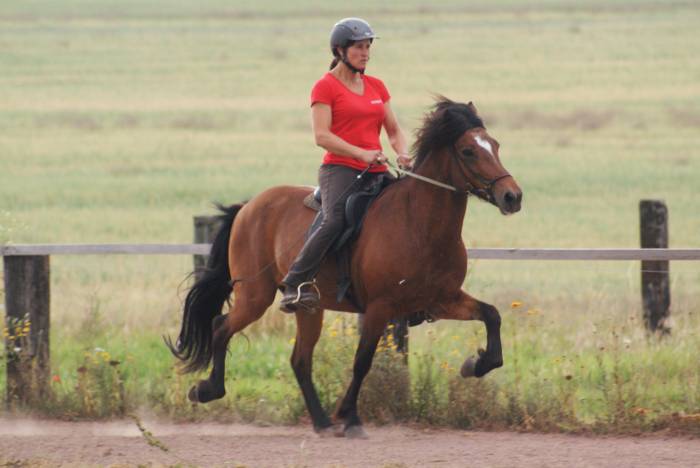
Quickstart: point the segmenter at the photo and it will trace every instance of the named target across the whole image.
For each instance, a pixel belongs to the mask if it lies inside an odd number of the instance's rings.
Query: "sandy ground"
[[[19,419],[0,419],[0,466],[79,466],[178,465],[248,467],[383,467],[388,468],[411,467],[609,467],[700,467],[700,439],[655,436],[633,437],[605,437],[477,432],[414,428],[402,426],[368,427],[369,440],[351,440],[340,438],[319,438],[307,427],[260,427],[244,425],[204,424],[163,424],[145,421],[144,425],[168,451],[150,445],[133,421],[99,422],[65,422]]]

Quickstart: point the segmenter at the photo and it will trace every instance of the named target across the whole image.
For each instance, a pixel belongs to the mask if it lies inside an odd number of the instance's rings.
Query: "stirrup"
[[[311,286],[315,291],[318,298],[320,299],[320,291],[317,286],[316,284],[316,280],[314,278],[313,280],[304,282],[298,285],[297,290],[297,295],[293,303],[297,303],[301,298],[301,291],[302,287],[307,286]]]
[[[302,288],[305,286],[311,286],[315,292],[315,296],[312,301],[317,303],[320,299],[321,294],[316,284],[316,280],[314,279],[310,281],[303,282],[297,286],[297,293],[294,298],[285,302],[284,298],[281,304],[281,309],[286,312],[297,312],[299,308],[311,312],[315,312],[318,307],[318,304],[308,304],[308,296],[305,301],[302,301]]]

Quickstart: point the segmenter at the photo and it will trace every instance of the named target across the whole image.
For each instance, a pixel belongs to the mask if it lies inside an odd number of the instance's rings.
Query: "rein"
[[[388,160],[384,162],[387,164],[399,173],[404,175],[409,176],[427,183],[435,185],[442,188],[457,192],[462,192],[455,187],[435,180],[415,173],[410,171],[403,170],[394,165],[391,161]]]
[[[385,162],[399,173],[422,181],[436,186],[462,194],[472,194],[489,202],[495,203],[495,198],[492,191],[493,186],[500,180],[509,177],[513,177],[507,171],[491,180],[488,180],[470,171],[472,176],[481,182],[485,186],[481,189],[466,181],[466,189],[459,189],[454,186],[417,174],[411,171],[407,171],[399,168],[388,160]],[[467,171],[462,164],[454,146],[451,150],[452,156],[456,159],[457,163],[466,180]]]

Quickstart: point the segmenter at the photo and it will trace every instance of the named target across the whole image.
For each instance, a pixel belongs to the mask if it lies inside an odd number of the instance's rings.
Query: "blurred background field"
[[[670,210],[670,246],[698,248],[700,228],[696,194],[700,172],[700,35],[700,5],[694,2],[604,1],[478,2],[353,2],[353,10],[326,2],[172,1],[3,1],[0,16],[0,243],[191,242],[192,216],[212,213],[211,201],[230,203],[248,199],[269,185],[314,183],[322,151],[314,146],[309,124],[308,93],[329,64],[328,33],[335,20],[348,16],[364,16],[379,33],[368,72],[383,79],[392,93],[392,104],[407,133],[418,127],[435,94],[476,103],[491,133],[501,144],[501,159],[524,189],[524,211],[507,219],[485,203],[470,202],[463,234],[468,247],[638,247],[638,200],[653,197],[665,200]],[[415,400],[403,417],[445,423],[457,408],[488,408],[481,416],[468,413],[459,425],[576,428],[603,425],[654,427],[675,413],[680,418],[700,412],[699,264],[671,263],[673,335],[660,343],[646,339],[641,324],[638,262],[525,262],[471,261],[465,290],[502,310],[505,366],[480,384],[454,380],[460,361],[485,342],[482,323],[440,323],[411,329],[411,363]],[[303,416],[303,405],[287,363],[294,321],[273,309],[249,333],[250,345],[240,336],[232,344],[226,401],[194,410],[184,400],[189,377],[177,377],[159,335],[177,333],[191,257],[52,257],[52,359],[57,388],[54,412],[96,416],[75,386],[124,386],[123,396],[106,399],[178,417],[214,417],[224,409],[247,419],[292,422]],[[335,314],[329,314],[329,329],[318,355],[317,378],[328,407],[342,393],[352,355],[351,332],[332,337]],[[435,383],[431,392],[421,394],[421,382]],[[335,323],[350,331],[352,316]],[[125,410],[108,406],[103,415]]]

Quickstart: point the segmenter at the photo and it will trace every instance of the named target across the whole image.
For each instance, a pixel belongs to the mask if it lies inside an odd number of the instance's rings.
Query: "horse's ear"
[[[478,112],[476,107],[471,100],[467,105],[468,108],[476,115],[478,115]]]

